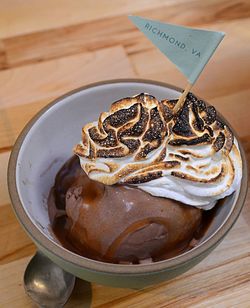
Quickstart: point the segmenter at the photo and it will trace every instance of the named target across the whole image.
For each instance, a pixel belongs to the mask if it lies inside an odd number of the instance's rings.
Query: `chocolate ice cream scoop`
[[[168,199],[154,197],[136,188],[132,188],[124,186],[104,186],[90,181],[86,175],[82,175],[85,183],[81,186],[74,186],[69,189],[66,195],[66,212],[71,222],[70,236],[75,245],[79,248],[86,247],[98,258],[112,262],[128,261],[131,262],[138,262],[139,260],[160,258],[161,256],[173,255],[186,248],[199,224],[201,219],[201,211],[187,206],[182,205],[178,202]]]
[[[82,171],[77,158],[73,158],[58,173],[54,189],[50,197],[50,218],[55,221],[57,207],[65,208],[64,225],[65,236],[75,251],[87,257],[102,261],[118,263],[137,263],[145,261],[155,261],[165,259],[176,255],[186,250],[201,222],[202,210],[184,205],[177,201],[153,196],[135,187],[118,185],[110,186],[93,181]]]

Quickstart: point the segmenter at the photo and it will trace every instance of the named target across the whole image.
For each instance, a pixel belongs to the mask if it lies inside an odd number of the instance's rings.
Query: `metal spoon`
[[[66,272],[54,263],[40,252],[37,252],[31,260],[28,265],[25,271],[24,278],[24,285],[26,293],[41,307],[46,307],[50,308],[55,307],[63,307],[69,298],[73,290],[75,282],[75,277],[71,274]]]

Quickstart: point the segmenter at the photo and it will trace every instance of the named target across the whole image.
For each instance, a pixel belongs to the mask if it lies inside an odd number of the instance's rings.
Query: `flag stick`
[[[186,86],[184,91],[179,98],[173,110],[173,113],[176,114],[182,107],[185,101],[186,97],[190,90],[193,85],[190,83],[188,83],[187,86]]]

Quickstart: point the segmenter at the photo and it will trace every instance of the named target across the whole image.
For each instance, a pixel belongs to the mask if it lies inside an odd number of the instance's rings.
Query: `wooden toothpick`
[[[178,111],[179,110],[181,109],[185,101],[186,97],[190,90],[192,86],[192,84],[190,83],[188,83],[187,86],[186,86],[184,91],[179,98],[173,110],[173,112],[175,115]]]

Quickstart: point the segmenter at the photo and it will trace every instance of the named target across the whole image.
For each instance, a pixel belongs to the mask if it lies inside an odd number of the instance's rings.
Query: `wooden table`
[[[29,119],[42,107],[59,95],[82,85],[101,80],[119,78],[137,77],[158,80],[185,87],[185,79],[177,70],[127,19],[127,15],[131,13],[158,20],[209,29],[215,29],[227,32],[226,37],[194,87],[194,92],[216,106],[235,128],[244,145],[249,160],[250,157],[250,0],[235,1],[231,0],[172,0],[166,1],[130,0],[40,0],[34,1],[2,0],[0,7],[0,204],[0,307],[34,307],[24,292],[22,277],[25,268],[35,250],[34,246],[20,226],[11,210],[6,181],[6,174],[9,155],[16,138]],[[171,281],[139,291],[113,288],[92,284],[90,289],[80,280],[67,307],[250,307],[250,201],[247,199],[244,209],[237,223],[223,242],[201,263],[185,274]]]

